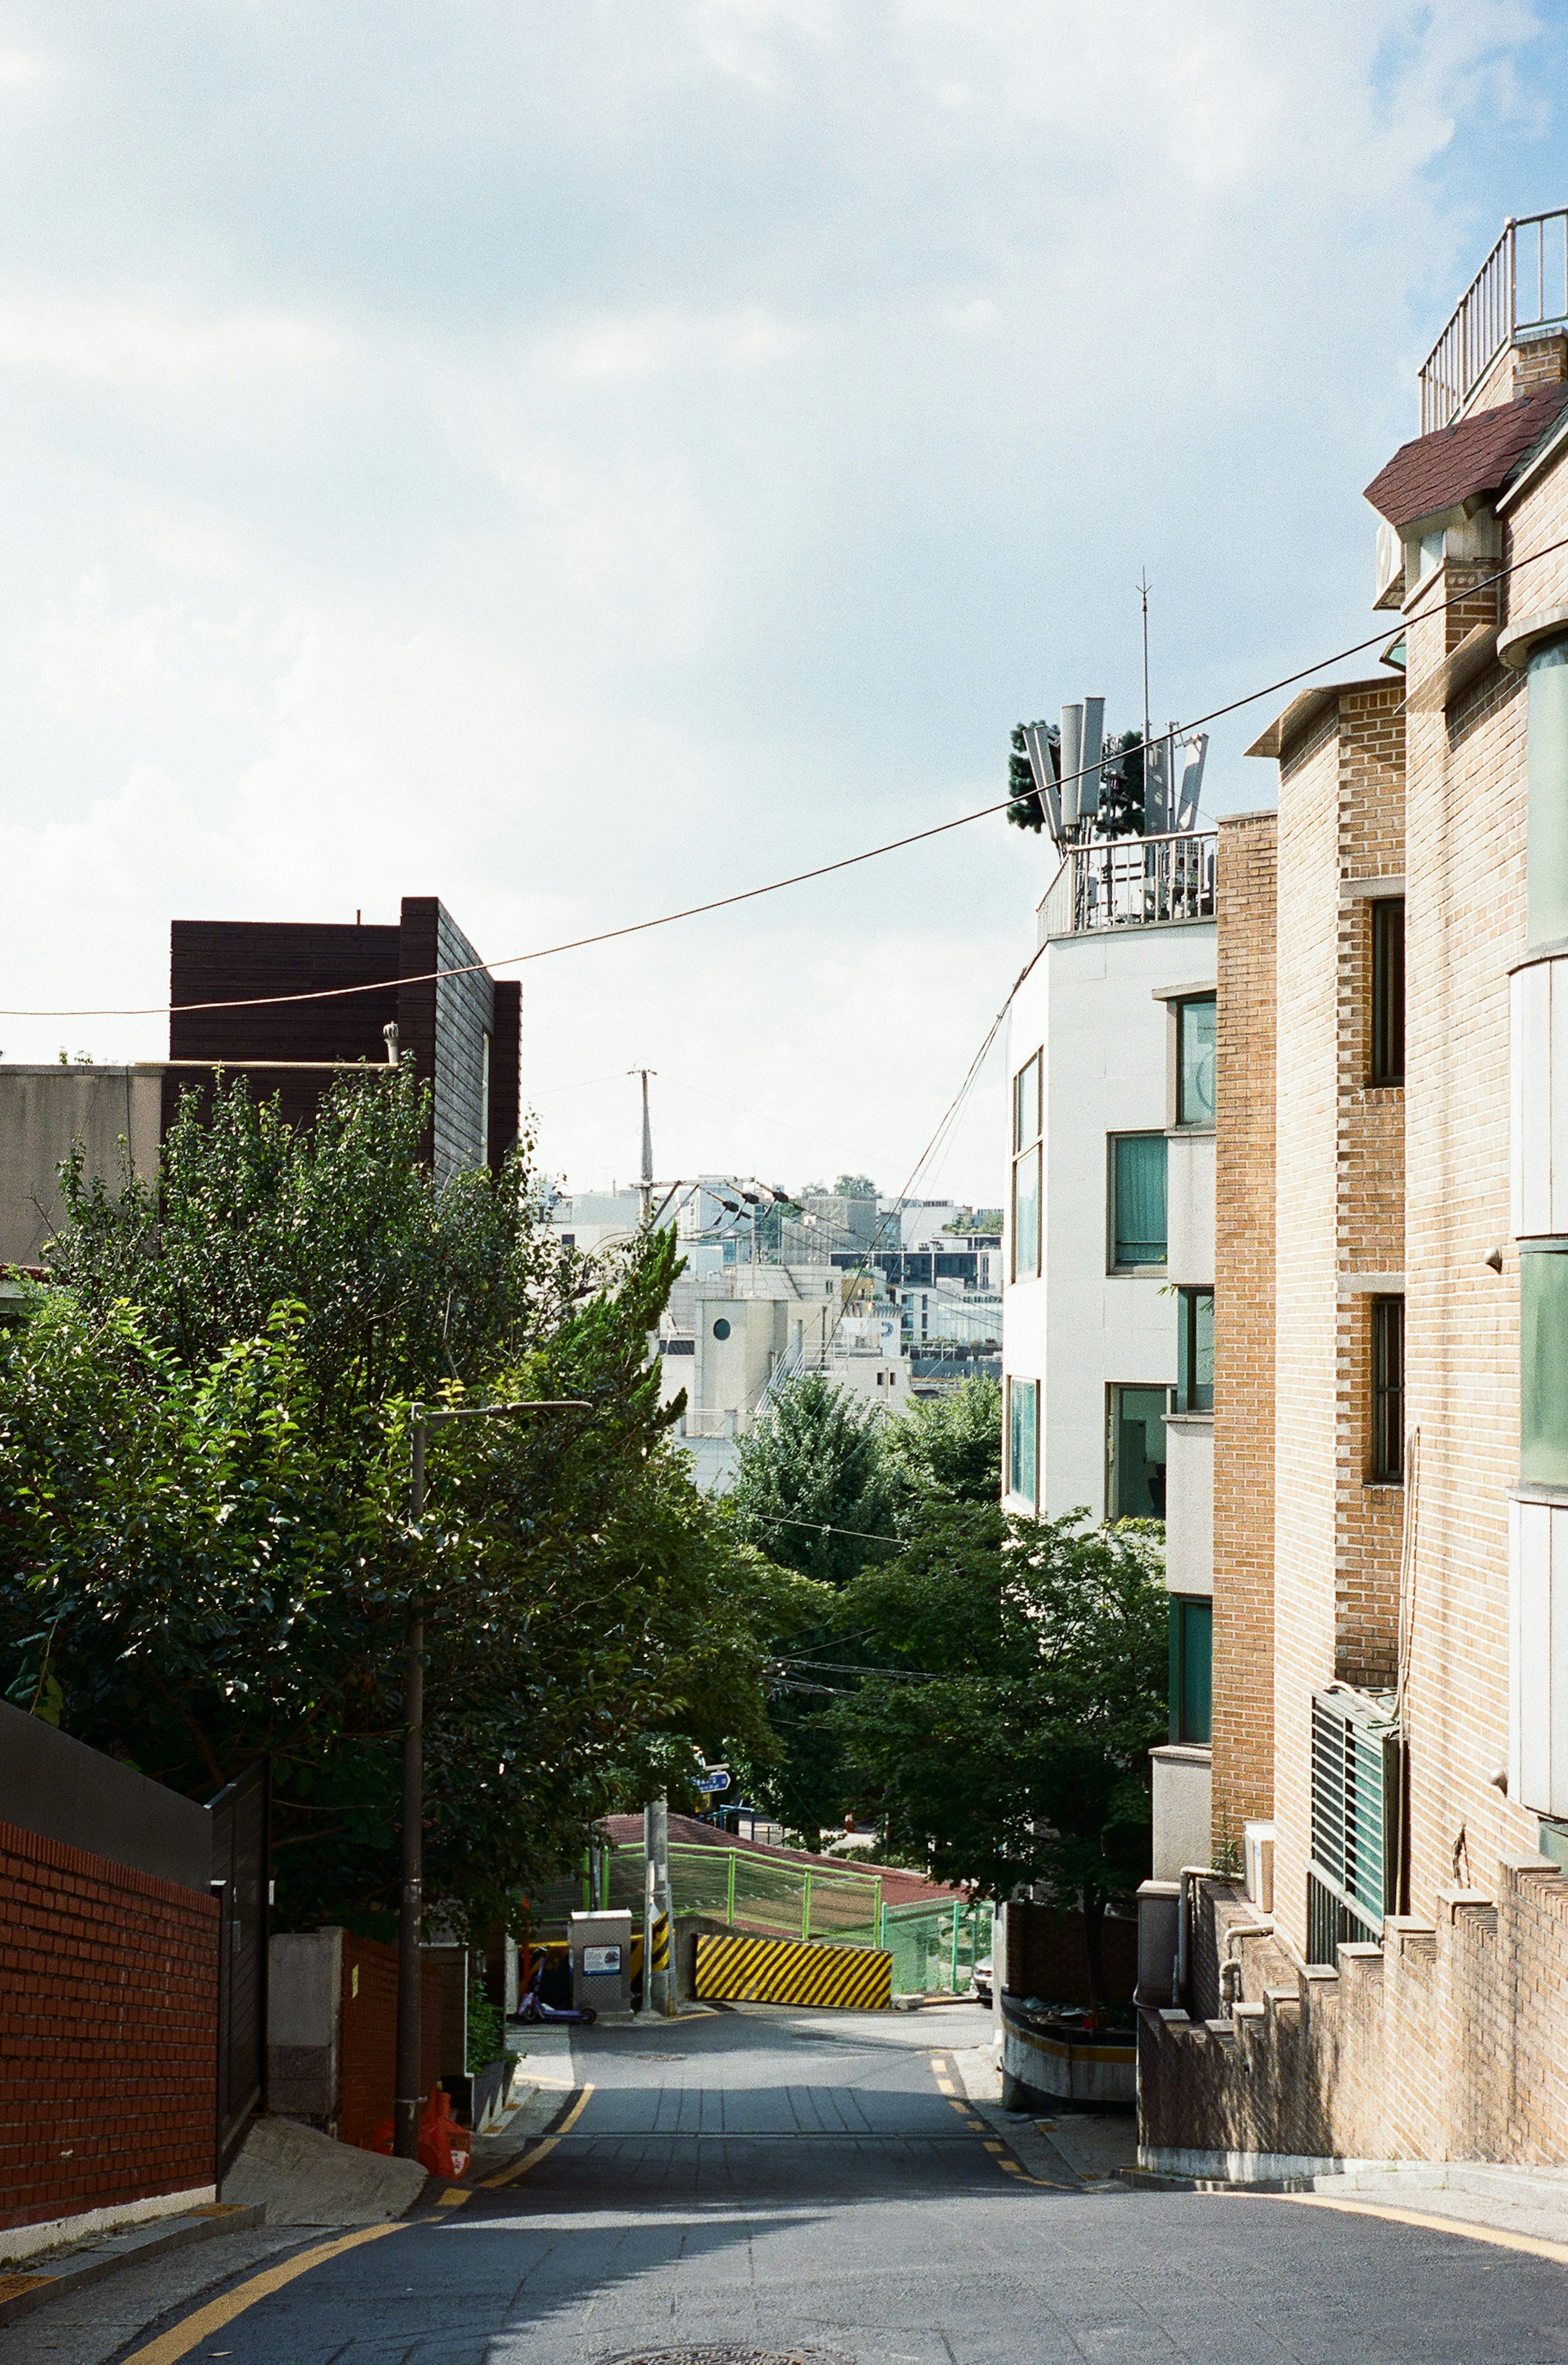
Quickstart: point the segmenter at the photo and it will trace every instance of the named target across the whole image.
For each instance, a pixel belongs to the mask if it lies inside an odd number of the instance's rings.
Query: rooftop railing
[[[1217,832],[1210,831],[1116,838],[1068,847],[1056,878],[1038,906],[1039,941],[1088,932],[1210,920],[1214,919]]]
[[[1511,218],[1458,306],[1420,372],[1421,432],[1428,433],[1446,426],[1460,414],[1494,361],[1519,330],[1568,322],[1568,207],[1529,217]]]

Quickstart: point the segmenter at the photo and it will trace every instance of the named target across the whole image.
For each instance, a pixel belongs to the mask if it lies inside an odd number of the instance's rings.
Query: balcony
[[[1528,955],[1511,973],[1511,1232],[1516,1239],[1568,1237],[1568,955]],[[1564,1074],[1556,1074],[1560,1059]]]
[[[1123,837],[1068,846],[1058,871],[1037,908],[1040,941],[1093,932],[1214,920],[1217,833],[1212,831]]]
[[[1568,323],[1568,207],[1530,217],[1511,219],[1442,332],[1420,373],[1421,433],[1434,432],[1460,416],[1496,357],[1520,331]]]

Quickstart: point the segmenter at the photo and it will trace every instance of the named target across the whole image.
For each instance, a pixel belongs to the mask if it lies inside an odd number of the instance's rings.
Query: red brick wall
[[[0,1822],[0,2228],[10,2228],[214,2184],[217,2017],[217,1906],[208,1897]]]
[[[395,2095],[398,1980],[397,1948],[345,1932],[342,1957],[340,2074],[337,2138],[348,2144],[367,2145],[378,2125],[392,2117]],[[427,2095],[442,2075],[442,1973],[441,1965],[427,1958],[422,1965],[421,2017],[422,2052],[420,2092]]]

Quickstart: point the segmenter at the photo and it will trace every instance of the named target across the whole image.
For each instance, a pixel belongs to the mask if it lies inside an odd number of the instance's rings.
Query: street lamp
[[[420,2108],[422,2031],[420,1966],[423,1852],[422,1808],[424,1612],[418,1606],[410,1615],[406,1642],[398,2009],[393,2147],[397,2156],[417,2161]],[[529,1400],[489,1406],[448,1407],[428,1412],[422,1404],[412,1405],[410,1427],[410,1522],[418,1530],[425,1508],[425,1448],[429,1428],[468,1418],[505,1418],[531,1412],[592,1411],[588,1400]]]

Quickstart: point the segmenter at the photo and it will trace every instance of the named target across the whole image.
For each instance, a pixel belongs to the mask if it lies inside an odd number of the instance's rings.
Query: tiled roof
[[[1513,402],[1462,419],[1451,425],[1405,443],[1366,489],[1367,500],[1397,529],[1458,505],[1473,496],[1496,494],[1555,422],[1568,397],[1568,385],[1551,385]]]

